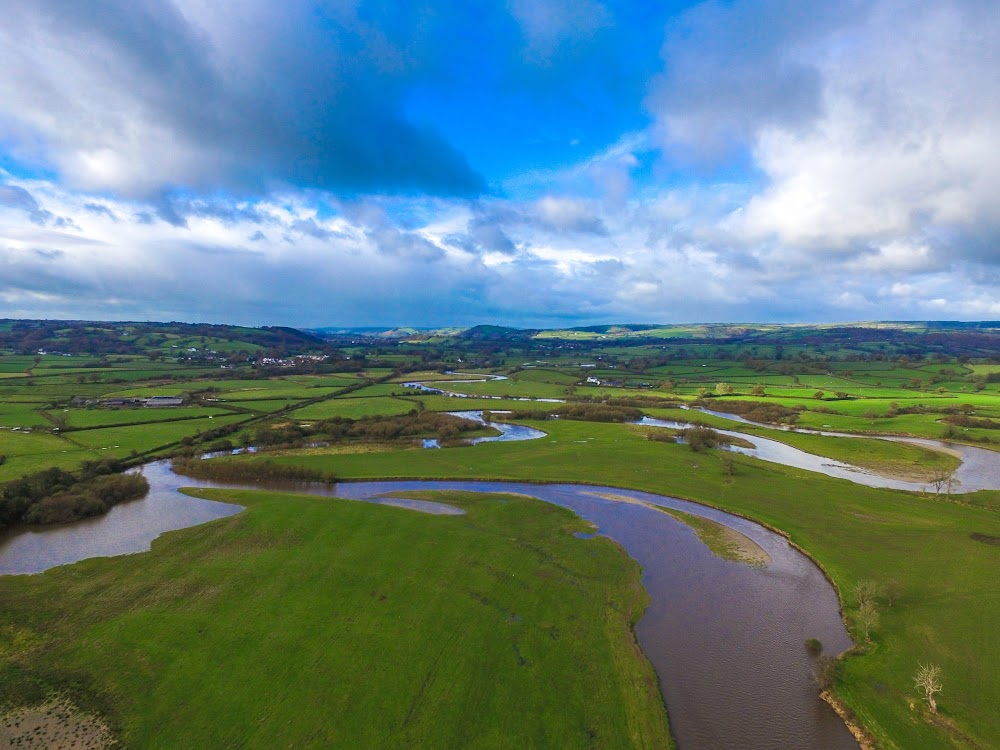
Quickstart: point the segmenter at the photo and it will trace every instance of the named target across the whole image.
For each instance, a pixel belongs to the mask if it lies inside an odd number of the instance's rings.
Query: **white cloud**
[[[509,0],[507,5],[510,13],[520,25],[527,43],[527,54],[537,62],[546,63],[560,47],[573,44],[590,38],[599,30],[612,24],[613,20],[609,10],[595,0]]]
[[[723,6],[706,3],[690,13],[683,33],[668,38],[666,55],[671,72],[650,102],[669,143],[708,149],[704,139],[720,140],[719,127],[749,150],[768,183],[733,218],[730,227],[749,240],[773,239],[788,246],[825,253],[850,251],[867,244],[885,246],[941,226],[962,228],[1000,225],[1000,98],[1000,45],[1000,6],[995,3],[882,0],[861,6],[849,2],[831,3],[823,12],[785,0],[764,0]],[[748,19],[770,17],[776,22],[762,35],[746,41]],[[773,97],[769,81],[777,85],[798,70],[806,79],[790,85],[789,98]],[[915,243],[912,251],[919,257],[926,249]],[[737,57],[718,58],[738,48]]]
[[[537,215],[541,220],[552,228],[561,230],[602,234],[606,232],[603,222],[592,207],[584,200],[564,197],[546,196],[537,202],[536,207]]]

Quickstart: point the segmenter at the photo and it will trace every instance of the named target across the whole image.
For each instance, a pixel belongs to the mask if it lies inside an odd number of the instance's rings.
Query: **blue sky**
[[[0,317],[179,320],[292,325],[565,325],[623,321],[689,322],[820,321],[879,319],[1000,319],[1000,4],[976,0],[832,0],[821,5],[788,0],[614,3],[600,0],[390,3],[357,1],[205,3],[199,0],[35,0],[6,9],[0,42]]]

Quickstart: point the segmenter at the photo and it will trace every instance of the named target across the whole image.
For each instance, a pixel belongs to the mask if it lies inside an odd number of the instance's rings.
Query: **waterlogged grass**
[[[540,424],[550,436],[525,443],[498,443],[435,451],[392,452],[363,455],[283,457],[275,460],[300,462],[348,478],[403,477],[452,478],[467,477],[564,482],[583,481],[633,488],[685,497],[740,513],[781,529],[818,560],[842,592],[850,592],[857,580],[896,581],[902,592],[883,613],[870,653],[848,659],[840,692],[886,747],[934,750],[949,746],[945,734],[909,703],[916,698],[911,677],[920,663],[933,662],[942,665],[946,689],[940,700],[942,714],[983,747],[1000,747],[1000,715],[992,707],[1000,704],[1000,641],[995,636],[996,621],[1000,621],[1000,591],[995,584],[1000,548],[973,539],[971,535],[1000,536],[1000,493],[978,492],[967,501],[982,504],[990,510],[903,492],[875,489],[737,456],[735,476],[729,476],[716,453],[693,453],[684,446],[647,441],[630,426],[557,421]],[[848,618],[852,622],[856,603],[845,593]]]
[[[703,423],[716,428],[756,435],[785,443],[806,452],[863,468],[885,475],[911,481],[930,481],[944,473],[952,473],[959,465],[959,459],[948,453],[933,450],[919,446],[872,438],[849,438],[827,437],[805,433],[763,428],[696,411],[676,409],[645,409],[649,415],[662,419]]]
[[[646,605],[637,565],[609,540],[574,538],[589,525],[566,510],[521,496],[434,492],[431,499],[463,507],[465,516],[432,516],[398,508],[281,494],[211,491],[206,495],[248,506],[240,515],[161,537],[151,553],[86,561],[38,575],[1,578],[0,702],[19,704],[39,699],[47,688],[63,688],[81,707],[101,713],[126,747],[278,748],[479,747],[653,748],[669,746],[666,718],[653,671],[634,643],[630,627]]]

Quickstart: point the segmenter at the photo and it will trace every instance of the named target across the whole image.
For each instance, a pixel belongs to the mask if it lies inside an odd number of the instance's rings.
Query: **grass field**
[[[878,490],[737,456],[737,475],[728,477],[715,454],[695,454],[683,446],[647,441],[632,427],[562,421],[543,424],[550,437],[526,443],[502,443],[436,451],[389,452],[363,455],[285,457],[276,459],[324,469],[345,478],[408,477],[469,477],[545,481],[590,481],[681,496],[743,514],[781,529],[817,559],[843,592],[849,621],[856,605],[849,592],[859,579],[897,580],[903,592],[891,607],[884,609],[871,652],[848,660],[840,693],[888,749],[936,750],[947,745],[942,732],[930,724],[919,709],[911,711],[912,676],[919,663],[936,662],[944,669],[946,693],[941,696],[941,713],[974,740],[958,747],[1000,747],[1000,714],[985,707],[1000,704],[1000,642],[995,637],[995,624],[1000,618],[1000,591],[994,585],[1000,549],[973,539],[971,533],[1000,538],[1000,493],[976,493],[982,509],[900,492]]]
[[[0,430],[0,455],[6,456],[6,460],[0,467],[0,482],[17,478],[25,474],[45,469],[51,466],[67,469],[75,468],[82,460],[94,457],[88,450],[65,439],[48,433],[6,430]]]
[[[212,491],[210,496],[247,504],[245,513],[158,539],[151,553],[87,561],[38,575],[1,578],[0,702],[42,699],[48,687],[62,688],[84,708],[104,715],[127,747],[359,748],[364,747],[490,748],[511,747],[629,748],[669,746],[666,720],[653,670],[636,647],[629,627],[646,605],[637,565],[609,540],[573,537],[588,526],[572,513],[525,497],[439,494],[434,498],[464,507],[466,516],[431,516],[397,508],[300,496]]]
[[[371,416],[393,416],[407,413],[417,407],[415,402],[389,397],[377,398],[345,398],[328,400],[306,406],[288,414],[292,418],[302,420],[314,420],[341,417],[355,419]]]
[[[66,439],[82,447],[99,450],[103,457],[127,457],[134,451],[142,453],[175,443],[188,436],[246,420],[247,415],[230,415],[163,423],[158,422],[122,427],[110,427],[66,433]]]
[[[716,428],[742,432],[751,435],[758,435],[785,443],[806,452],[875,471],[882,474],[912,481],[931,481],[942,473],[952,473],[959,465],[959,459],[950,454],[918,446],[871,438],[830,438],[806,433],[764,428],[739,423],[713,415],[678,409],[644,409],[646,413],[657,418],[678,421],[694,420]]]
[[[163,409],[147,408],[115,409],[64,409],[52,410],[48,412],[53,419],[64,417],[67,421],[68,426],[76,428],[86,428],[116,425],[129,425],[141,423],[163,422],[229,414],[226,410],[194,406]]]
[[[36,404],[13,403],[0,403],[0,427],[23,427],[50,426],[49,421],[36,410]]]

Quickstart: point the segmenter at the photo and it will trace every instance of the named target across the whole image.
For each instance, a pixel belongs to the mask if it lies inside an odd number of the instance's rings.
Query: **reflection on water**
[[[179,495],[176,490],[178,485],[191,486],[200,484],[194,480],[179,482],[169,480],[174,476],[165,461],[143,466],[143,472],[150,484],[150,490],[145,498],[114,506],[106,515],[69,524],[21,529],[0,537],[0,574],[38,573],[53,567],[88,558],[120,555],[148,550],[152,541],[162,533],[203,523],[234,514],[242,510],[241,506]]]
[[[753,448],[731,445],[730,450],[754,457],[766,461],[820,473],[837,478],[846,479],[855,483],[872,487],[924,491],[927,483],[905,481],[881,476],[861,468],[809,453],[775,440],[754,435],[716,428],[712,428],[718,433],[739,438],[753,444]],[[675,429],[682,429],[693,426],[693,424],[643,417],[638,424]]]
[[[790,748],[822,748],[826,750],[859,750],[856,741],[835,713],[820,699],[812,674],[813,661],[804,647],[805,639],[817,637],[831,655],[852,645],[840,617],[836,594],[816,566],[781,537],[749,521],[672,498],[612,488],[497,482],[358,482],[339,486],[340,495],[358,498],[408,490],[438,489],[525,493],[571,509],[599,527],[599,533],[615,540],[643,567],[643,583],[652,601],[636,628],[639,643],[656,670],[680,750],[786,750]],[[727,561],[714,556],[687,526],[654,509],[597,498],[594,493],[620,494],[720,521],[753,539],[771,555],[772,561],[765,569]]]
[[[1000,453],[984,448],[926,438],[880,435],[855,434],[785,426],[781,429],[790,432],[799,432],[830,437],[862,438],[883,440],[916,445],[957,454],[961,460],[961,464],[952,475],[951,493],[965,493],[983,490],[1000,490]],[[776,425],[752,421],[738,415],[698,407],[697,411],[736,422],[776,430]],[[887,484],[870,484],[864,480],[859,482],[871,486],[927,491],[933,489],[926,483],[903,482],[886,480]],[[754,442],[767,439],[738,433],[742,437]],[[850,471],[878,476],[859,468],[849,467]],[[844,478],[855,479],[849,476]]]
[[[502,433],[496,436],[473,438],[468,442],[475,444],[494,442],[511,442],[537,439],[546,436],[545,432],[528,426],[498,422],[487,422],[483,417],[483,411],[463,411],[447,412],[451,415],[478,422],[498,430]]]

